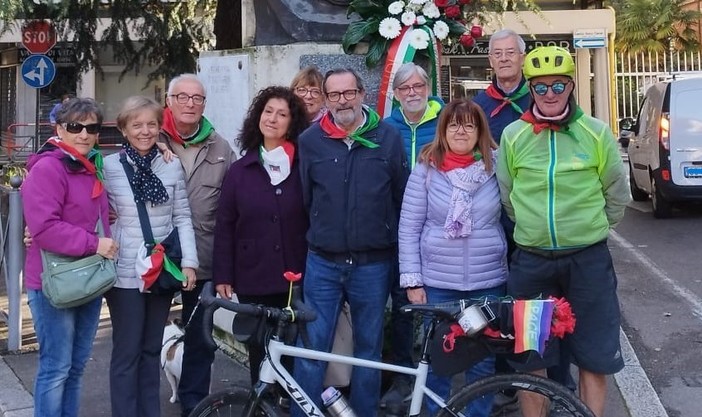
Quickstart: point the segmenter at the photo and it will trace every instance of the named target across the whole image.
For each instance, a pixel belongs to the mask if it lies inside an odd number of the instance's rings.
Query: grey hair
[[[350,68],[337,68],[327,71],[325,74],[322,87],[325,94],[327,93],[326,87],[326,83],[328,78],[333,75],[347,74],[352,74],[356,81],[358,91],[364,91],[363,81],[358,73],[354,69]]]
[[[518,47],[520,53],[524,54],[526,50],[525,42],[523,39],[518,33],[511,29],[503,29],[492,34],[489,40],[489,50],[491,51],[493,46],[493,42],[499,40],[506,39],[512,37],[516,39]]]
[[[56,117],[56,121],[58,124],[84,120],[91,116],[95,116],[98,124],[102,124],[103,120],[103,114],[101,108],[95,100],[91,98],[70,98],[67,102],[63,103],[57,112]]]
[[[116,118],[116,123],[119,130],[124,130],[128,122],[132,119],[136,117],[141,113],[145,111],[152,111],[156,115],[159,126],[161,126],[163,119],[163,107],[150,97],[142,96],[131,96],[125,100]]]
[[[192,81],[196,82],[202,87],[203,95],[207,96],[206,88],[204,84],[196,74],[189,73],[185,73],[177,76],[171,80],[168,86],[167,94],[170,96],[173,92],[178,83],[185,81]]]
[[[420,66],[412,62],[408,62],[401,65],[397,71],[393,80],[392,88],[394,89],[398,87],[409,79],[415,74],[419,76],[425,83],[429,84],[429,77],[426,71]]]

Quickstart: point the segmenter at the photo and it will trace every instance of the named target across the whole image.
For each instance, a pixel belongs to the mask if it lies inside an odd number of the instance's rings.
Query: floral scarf
[[[447,216],[444,226],[444,234],[447,239],[452,239],[465,238],[471,234],[473,221],[472,212],[472,205],[474,196],[480,187],[491,178],[495,174],[486,172],[485,165],[483,160],[478,160],[464,168],[456,168],[446,172],[446,176],[452,186],[452,193]]]

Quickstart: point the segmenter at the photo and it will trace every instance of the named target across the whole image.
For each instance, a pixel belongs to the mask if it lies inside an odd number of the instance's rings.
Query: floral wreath
[[[356,12],[362,19],[350,24],[342,39],[342,45],[346,53],[352,53],[356,45],[367,40],[366,65],[370,68],[379,64],[383,56],[387,54],[379,93],[378,112],[381,116],[389,115],[393,105],[393,101],[390,85],[399,66],[407,62],[413,62],[417,53],[425,55],[430,59],[432,95],[439,95],[439,71],[441,43],[448,45],[458,42],[467,48],[473,46],[476,39],[483,36],[483,25],[490,15],[500,15],[506,11],[523,9],[539,12],[533,0],[353,0],[349,3],[348,16]]]

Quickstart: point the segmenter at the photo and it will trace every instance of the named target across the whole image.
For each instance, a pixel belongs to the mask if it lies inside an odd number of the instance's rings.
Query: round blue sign
[[[56,68],[54,63],[50,58],[45,55],[39,54],[33,54],[25,59],[21,67],[22,78],[29,87],[34,88],[42,88],[48,86],[53,80],[56,74]]]

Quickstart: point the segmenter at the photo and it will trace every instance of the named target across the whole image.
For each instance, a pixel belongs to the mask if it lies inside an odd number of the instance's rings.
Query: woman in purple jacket
[[[33,239],[27,251],[24,274],[29,304],[39,345],[39,362],[34,391],[34,415],[38,417],[78,416],[81,379],[98,326],[102,297],[76,307],[59,309],[52,306],[42,292],[42,270],[41,249],[68,256],[81,257],[97,253],[112,260],[117,252],[117,244],[110,236],[107,197],[102,181],[102,157],[96,147],[103,116],[96,102],[91,99],[73,99],[63,104],[56,117],[57,136],[50,138],[38,153],[30,158],[28,164],[29,173],[21,189],[25,221]],[[105,237],[97,237],[96,228],[97,221],[102,221]]]
[[[437,303],[488,296],[504,296],[507,276],[506,243],[500,220],[501,204],[495,173],[494,142],[491,137],[486,118],[479,106],[468,100],[457,100],[449,103],[442,111],[438,122],[436,138],[421,150],[418,162],[411,174],[405,190],[399,226],[400,285],[406,289],[410,303]],[[483,376],[494,373],[494,357],[489,357],[466,371],[467,383]],[[431,372],[426,382],[437,393],[448,399],[451,378],[439,376]],[[470,404],[466,416],[489,417],[493,397],[486,397]],[[430,416],[436,412],[436,404],[427,400]]]
[[[296,150],[297,137],[308,125],[304,103],[287,87],[269,87],[260,91],[251,104],[238,140],[245,155],[231,166],[223,182],[217,213],[214,241],[213,279],[218,293],[228,300],[235,292],[240,302],[283,307],[287,305],[288,282],[283,278],[284,271],[303,272],[306,260],[307,246],[305,236],[309,222],[303,203]],[[252,385],[258,380],[259,367],[265,353],[259,339],[251,338],[248,346],[251,378]]]

